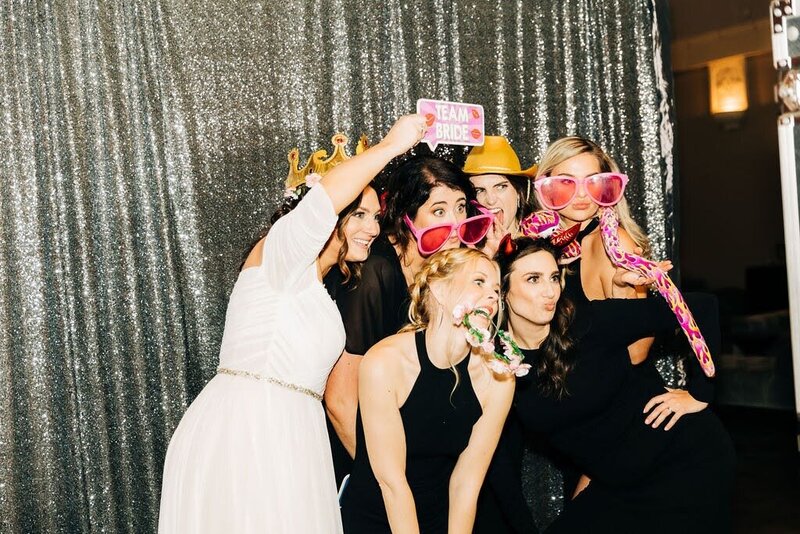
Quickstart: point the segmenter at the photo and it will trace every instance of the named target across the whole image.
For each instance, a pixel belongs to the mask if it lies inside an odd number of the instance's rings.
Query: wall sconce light
[[[710,112],[715,118],[726,119],[739,119],[748,108],[747,79],[745,64],[745,56],[738,55],[710,61],[708,65],[709,73],[710,99]]]

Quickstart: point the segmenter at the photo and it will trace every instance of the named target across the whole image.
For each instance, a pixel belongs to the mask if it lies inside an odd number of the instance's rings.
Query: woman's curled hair
[[[345,233],[345,227],[347,223],[360,206],[364,192],[363,190],[354,200],[339,213],[334,231],[331,238],[335,235],[342,243],[337,256],[337,266],[343,275],[342,286],[352,281],[351,287],[355,287],[359,280],[363,262],[350,262],[345,259],[348,252],[348,245]],[[281,203],[273,213],[270,219],[270,226],[261,232],[252,244],[248,247],[239,267],[241,271],[249,253],[256,244],[267,235],[269,229],[282,217],[290,213],[306,195],[310,189],[304,182],[295,188],[294,194],[284,196]],[[367,187],[372,188],[380,197],[380,190],[377,184],[373,181]]]

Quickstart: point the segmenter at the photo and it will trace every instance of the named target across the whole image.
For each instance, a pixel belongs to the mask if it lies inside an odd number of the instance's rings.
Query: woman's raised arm
[[[402,154],[417,144],[424,135],[427,129],[425,117],[419,114],[401,116],[395,123],[387,134],[379,143],[360,154],[345,161],[332,169],[322,178],[321,182],[330,199],[337,214],[354,200],[391,159]]]

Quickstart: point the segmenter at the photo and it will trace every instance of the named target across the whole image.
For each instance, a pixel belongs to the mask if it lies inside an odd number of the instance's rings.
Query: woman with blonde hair
[[[459,248],[442,251],[428,259],[417,274],[411,287],[410,325],[397,334],[386,338],[369,350],[360,366],[358,386],[359,402],[356,426],[356,453],[351,477],[342,497],[342,516],[346,533],[468,533],[472,531],[478,494],[501,432],[514,393],[514,379],[507,375],[496,374],[488,367],[486,348],[493,350],[490,339],[485,338],[477,346],[467,338],[474,328],[487,333],[499,308],[499,271],[497,265],[476,249]]]
[[[619,240],[622,249],[648,257],[651,251],[647,235],[633,219],[623,192],[629,180],[616,163],[597,143],[581,137],[571,136],[559,139],[550,144],[542,156],[534,183],[536,200],[541,208],[558,212],[563,227],[581,226],[576,240],[580,247],[580,257],[571,263],[565,274],[563,293],[566,298],[579,307],[595,300],[614,299],[646,298],[648,280],[613,265],[604,248],[598,218],[599,207],[613,207],[619,219]],[[634,341],[628,348],[631,362],[635,365],[645,361],[653,341],[652,336]],[[590,482],[584,475],[575,483],[576,473],[565,473],[567,495],[580,492]],[[660,266],[667,271],[672,267],[670,261],[663,261]]]
[[[538,208],[557,212],[565,229],[581,225],[576,240],[580,246],[580,257],[571,262],[564,276],[564,295],[567,300],[580,307],[589,305],[589,301],[613,298],[643,298],[647,296],[646,286],[647,280],[614,266],[606,254],[602,241],[597,217],[600,206],[614,206],[620,221],[619,240],[624,249],[648,255],[650,250],[647,236],[632,218],[623,193],[628,180],[611,157],[597,144],[585,138],[572,136],[558,139],[547,147],[540,160],[533,185]],[[540,443],[530,444],[528,450],[523,454],[522,432],[517,428],[523,415],[516,406],[511,415],[496,458],[493,462],[479,517],[479,532],[500,532],[492,523],[503,523],[505,532],[523,532],[532,530],[534,521],[542,528],[551,522],[569,499],[590,482],[568,462],[547,449],[539,451]],[[640,363],[646,358],[653,338],[634,341],[629,348],[632,363]],[[496,493],[498,488],[505,488],[506,498],[501,499]],[[534,475],[520,479],[522,469]],[[524,234],[530,225],[527,219],[522,224]],[[669,262],[661,264],[669,269]]]
[[[342,285],[336,272],[325,281],[337,303],[346,331],[345,349],[330,375],[325,395],[326,408],[332,428],[331,439],[337,483],[341,484],[345,476],[350,473],[355,452],[355,422],[358,399],[358,368],[366,352],[379,341],[398,332],[408,319],[409,288],[425,260],[439,250],[451,249],[480,241],[491,226],[494,216],[490,213],[467,217],[471,196],[471,186],[465,174],[449,161],[429,155],[417,155],[406,160],[391,172],[383,198],[382,233],[371,245],[369,258],[362,264],[359,280]]]
[[[621,282],[620,269],[614,266],[605,251],[599,228],[598,211],[601,206],[612,206],[617,213],[620,223],[619,236],[621,247],[628,252],[637,252],[645,256],[650,255],[650,245],[646,234],[633,219],[623,192],[629,178],[620,172],[618,165],[599,145],[585,138],[571,136],[556,140],[543,153],[534,183],[537,201],[541,209],[556,210],[565,228],[580,224],[581,231],[576,238],[581,247],[581,257],[571,264],[566,276],[564,294],[577,306],[589,301],[610,298],[643,298],[647,297],[646,278],[637,279],[638,286]],[[640,363],[646,356],[652,342],[652,337],[634,342],[629,349],[633,363]],[[672,266],[666,261],[665,267]]]

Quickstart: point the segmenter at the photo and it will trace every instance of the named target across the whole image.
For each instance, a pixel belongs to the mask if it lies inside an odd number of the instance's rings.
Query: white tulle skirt
[[[322,404],[309,396],[259,380],[218,374],[208,384],[186,412],[171,440],[165,462],[159,522],[159,534],[219,533],[338,533],[342,531],[332,462]]]

